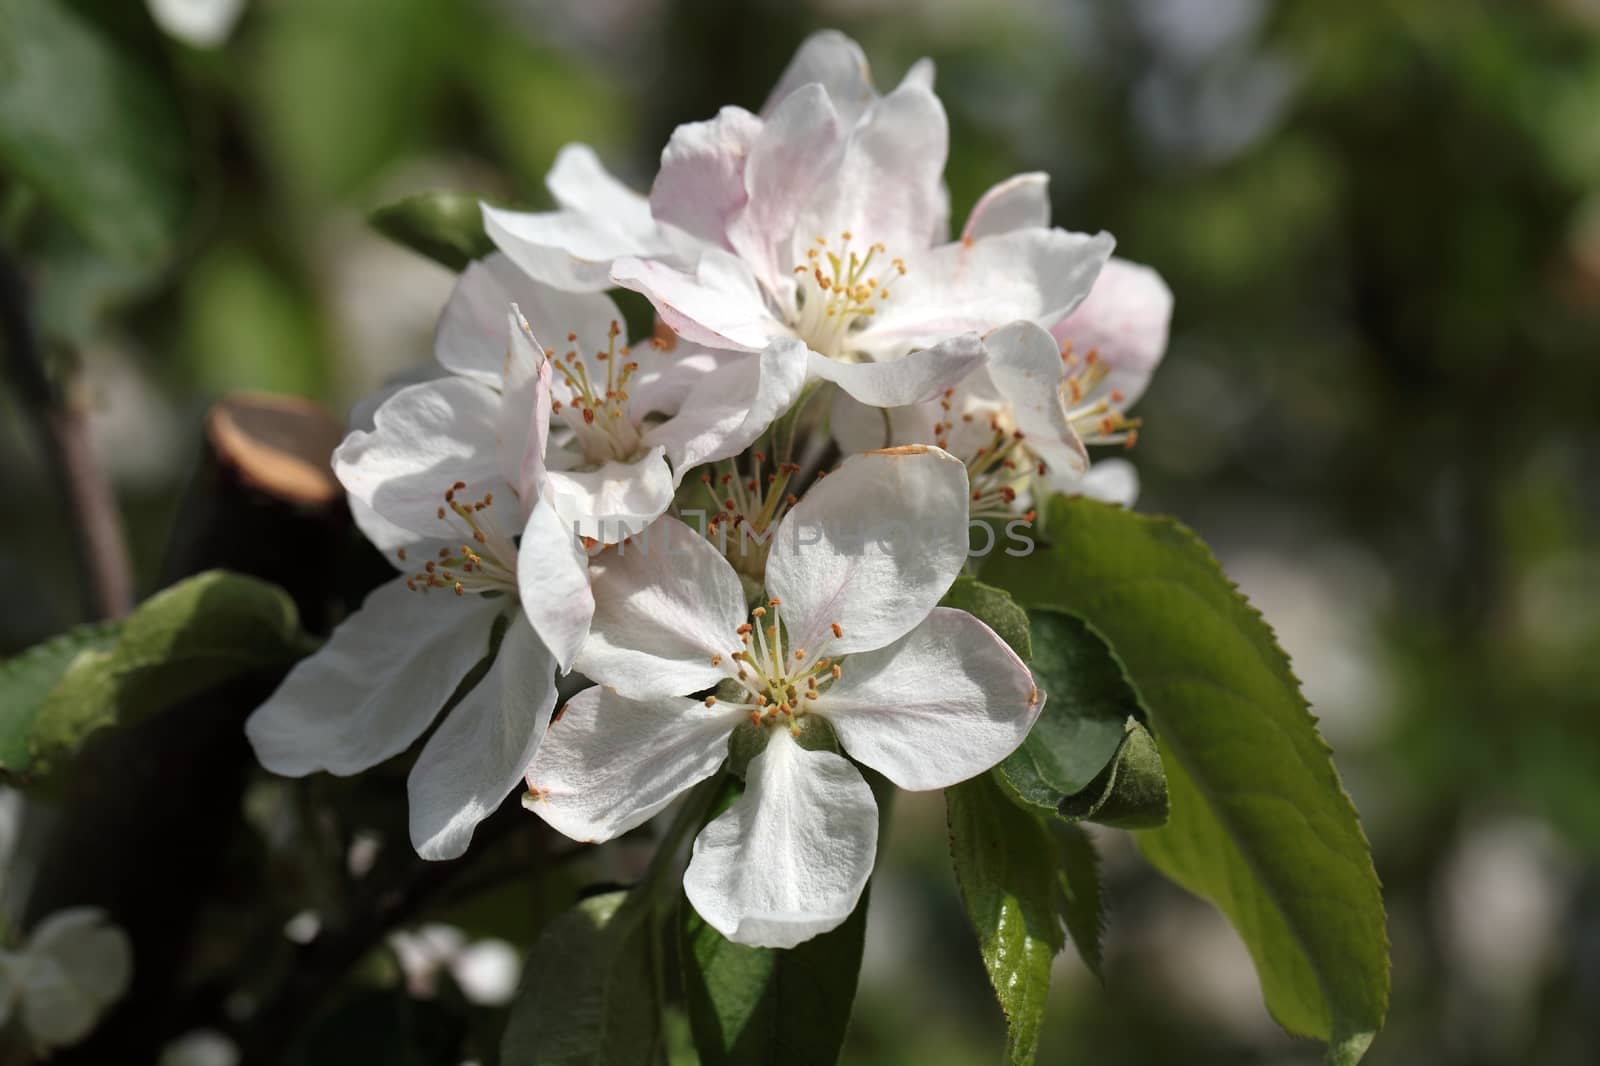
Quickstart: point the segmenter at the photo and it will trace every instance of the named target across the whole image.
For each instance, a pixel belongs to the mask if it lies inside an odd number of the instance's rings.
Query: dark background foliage
[[[730,102],[756,108],[806,31],[833,24],[861,39],[885,88],[918,55],[932,55],[953,127],[949,179],[958,220],[987,185],[1021,170],[1048,170],[1059,224],[1114,232],[1122,255],[1159,268],[1178,297],[1169,356],[1139,411],[1143,509],[1172,512],[1198,529],[1281,634],[1371,836],[1391,916],[1395,985],[1390,1021],[1367,1061],[1482,1066],[1593,1062],[1600,1039],[1600,554],[1600,7],[1592,1],[1148,0],[1126,3],[983,0],[716,3],[711,0],[253,0],[225,47],[200,52],[161,37],[137,4],[16,0],[0,59],[84,71],[26,12],[61,6],[113,44],[122,110],[78,145],[135,145],[131,186],[112,173],[80,197],[72,166],[97,167],[94,154],[62,156],[46,195],[22,191],[39,177],[0,167],[6,257],[32,290],[46,355],[89,405],[91,440],[125,511],[140,594],[157,588],[210,400],[237,387],[310,395],[339,410],[389,376],[423,361],[450,275],[366,228],[364,213],[407,192],[444,187],[540,206],[542,174],[563,142],[589,141],[618,172],[641,184],[672,127]],[[1117,834],[1102,834],[1112,904],[1103,989],[1072,958],[1061,961],[1042,1062],[1314,1062],[1317,1049],[1282,1036],[1264,1013],[1247,956],[1220,918],[1156,878]],[[846,1061],[920,1066],[992,1061],[1002,1028],[953,890],[939,802],[902,797],[872,904],[866,964]],[[60,478],[32,432],[39,398],[13,375],[0,394],[0,654],[15,651],[85,617]],[[254,836],[229,846],[283,863],[265,902],[231,881],[212,892],[186,981],[203,988],[252,951],[262,914],[275,923],[327,896],[274,834],[284,811],[319,803],[341,814],[323,844],[395,823],[403,769],[365,781],[252,786]],[[427,1001],[346,988],[346,1024],[390,1031],[397,1010],[423,1046],[467,1047],[495,1018],[446,991]],[[424,914],[524,943],[559,900],[499,891]],[[313,556],[295,568],[332,590],[351,586],[345,565]],[[70,77],[41,126],[70,135],[76,121]],[[377,961],[361,972],[369,990],[386,987]],[[0,112],[42,103],[11,91]]]

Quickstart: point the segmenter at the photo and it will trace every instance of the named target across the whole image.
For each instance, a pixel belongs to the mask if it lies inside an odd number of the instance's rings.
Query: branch
[[[10,258],[0,252],[0,338],[3,342],[6,371],[17,393],[20,408],[36,415],[34,423],[44,455],[66,489],[66,499],[81,571],[86,575],[86,610],[92,617],[118,617],[130,611],[133,600],[132,566],[112,486],[93,456],[86,420],[71,389],[53,384],[45,370],[31,313],[28,285]]]

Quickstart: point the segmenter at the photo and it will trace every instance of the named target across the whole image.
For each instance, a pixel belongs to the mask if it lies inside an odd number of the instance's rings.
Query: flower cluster
[[[1051,227],[1045,177],[1022,174],[985,193],[957,238],[948,239],[947,122],[924,61],[887,95],[877,92],[858,46],[826,32],[805,42],[759,115],[733,106],[674,132],[647,197],[611,177],[588,148],[565,148],[548,178],[558,210],[527,214],[484,207],[484,225],[500,250],[464,271],[438,323],[435,374],[386,395],[333,456],[358,524],[398,570],[248,722],[262,764],[281,774],[356,773],[424,741],[409,776],[412,842],[427,859],[462,855],[476,826],[526,780],[525,806],[570,838],[602,842],[639,825],[726,764],[745,782],[741,796],[699,832],[683,887],[706,922],[739,943],[787,947],[839,925],[855,906],[873,867],[879,814],[859,763],[906,790],[941,789],[991,768],[1024,740],[1044,702],[1025,665],[981,620],[939,604],[967,564],[972,521],[1027,518],[1041,495],[1068,490],[1132,499],[1127,465],[1088,464],[1088,445],[1133,443],[1138,423],[1126,416],[1164,350],[1171,296],[1153,271],[1111,258],[1112,240]],[[608,288],[642,293],[658,317],[651,337],[630,340]],[[559,687],[578,690],[552,720]]]

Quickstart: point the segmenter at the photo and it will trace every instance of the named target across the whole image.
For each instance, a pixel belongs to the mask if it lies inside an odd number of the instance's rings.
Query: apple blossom
[[[352,512],[364,532],[403,572],[373,591],[359,610],[340,625],[320,651],[297,664],[271,698],[251,715],[245,730],[264,767],[294,777],[322,770],[345,776],[364,770],[402,752],[419,738],[474,667],[500,645],[486,673],[460,698],[425,744],[408,778],[412,843],[424,858],[453,858],[465,852],[475,827],[512,789],[539,744],[555,701],[556,656],[518,608],[516,536],[530,519],[542,480],[550,401],[550,367],[520,329],[513,328],[497,374],[454,375],[403,387],[375,412],[373,430],[353,432],[335,453],[334,468],[350,494]]]
[[[748,615],[745,591],[732,566],[704,538],[673,518],[663,518],[641,539],[608,551],[595,567],[596,616],[577,668],[600,684],[573,697],[553,724],[531,767],[524,803],[560,831],[578,840],[606,841],[647,820],[689,787],[717,772],[734,744],[750,755],[743,796],[699,833],[684,881],[686,896],[708,923],[736,942],[786,948],[841,924],[855,906],[874,865],[878,815],[870,789],[842,750],[905,789],[946,788],[995,765],[1024,740],[1044,702],[1025,665],[988,627],[968,613],[936,606],[965,564],[968,547],[967,477],[960,461],[933,447],[911,447],[852,457],[809,490],[774,529],[761,601]],[[860,504],[869,498],[877,504],[864,520]]]
[[[1142,395],[1165,350],[1173,298],[1159,275],[1149,268],[1114,258],[1107,261],[1084,302],[1047,332],[1029,322],[1015,322],[984,336],[990,361],[932,403],[877,411],[841,395],[835,398],[832,417],[833,432],[847,450],[860,451],[890,443],[932,442],[967,461],[973,488],[973,515],[1000,517],[1029,510],[1038,483],[1058,492],[1090,495],[1130,506],[1137,494],[1137,474],[1131,463],[1108,459],[1089,467],[1087,445],[1133,445],[1140,424],[1123,413]],[[981,198],[966,226],[965,239],[1001,234],[1049,223],[1046,177],[1027,173],[997,185]]]
[[[42,1053],[78,1043],[92,1031],[109,1007],[125,994],[132,974],[132,947],[125,932],[110,923],[104,911],[89,907],[76,907],[54,912],[38,924],[18,951],[0,951],[0,1026],[5,1026],[17,1012],[34,1047]]]

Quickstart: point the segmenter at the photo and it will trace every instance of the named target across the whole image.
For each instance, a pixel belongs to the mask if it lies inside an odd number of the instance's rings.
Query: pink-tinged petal
[[[962,239],[975,241],[987,237],[1023,229],[1049,227],[1051,215],[1048,188],[1048,175],[1036,172],[1017,175],[994,186],[984,193],[972,210],[962,234]]]
[[[389,529],[410,530],[412,537],[394,537],[379,526],[368,531],[378,549],[388,551],[427,538],[458,536],[436,517],[446,492],[457,482],[465,484],[462,496],[477,501],[487,492],[511,500],[515,492],[502,475],[499,453],[500,396],[488,387],[466,378],[445,378],[402,388],[377,410],[373,432],[351,432],[333,454],[334,471],[351,496],[373,509]]]
[[[1109,373],[1096,394],[1106,395],[1113,391],[1122,393],[1121,405],[1132,405],[1144,392],[1155,369],[1165,353],[1174,296],[1159,274],[1148,267],[1114,258],[1105,265],[1090,292],[1079,307],[1050,330],[1060,343],[1071,343],[1073,352],[1082,357],[1093,350],[1107,363]]]
[[[745,794],[699,833],[683,880],[686,897],[708,924],[737,944],[788,949],[842,924],[854,910],[874,868],[879,817],[872,792],[854,766],[836,753],[803,749],[784,728],[772,730],[767,748],[750,763]]]
[[[491,627],[504,602],[477,596],[456,596],[445,590],[410,591],[401,577],[374,589],[360,609],[344,621],[321,649],[295,666],[272,696],[247,719],[245,732],[262,766],[275,773],[298,778],[321,769],[342,776],[361,772],[405,750],[423,732],[469,671],[487,654]]]
[[[937,447],[913,446],[852,456],[809,490],[777,526],[766,570],[766,589],[781,600],[781,612],[793,647],[829,657],[886,646],[920,624],[946,592],[965,563],[968,550],[968,480],[965,465]]]
[[[744,355],[704,377],[684,402],[677,415],[646,432],[645,440],[648,445],[664,447],[678,484],[688,470],[700,465],[731,457],[747,449],[798,398],[807,379],[807,352],[802,342],[787,337],[773,342],[757,356]]]
[[[518,549],[517,578],[522,609],[543,644],[550,649],[563,673],[569,671],[589,632],[596,605],[589,579],[588,559],[576,534],[547,500],[541,499],[531,512]]]
[[[886,256],[908,258],[927,248],[946,211],[942,180],[948,149],[948,126],[943,107],[931,92],[916,86],[903,86],[874,104],[850,136],[828,180],[817,188],[798,217],[792,254],[819,236],[836,243],[849,231],[855,247],[884,244]]]
[[[521,508],[519,518],[525,521],[532,509],[545,476],[545,450],[548,438],[551,412],[551,364],[540,349],[517,306],[513,305],[508,312],[509,349],[504,358],[502,403],[497,427],[501,474],[516,492]]]
[[[848,755],[882,773],[901,788],[917,791],[945,788],[979,774],[1000,762],[1024,741],[1045,701],[1025,664],[987,625],[966,612],[937,606],[920,626],[889,646],[845,658],[839,676],[814,704],[816,712],[828,718]]]
[[[785,99],[802,87],[815,83],[825,90],[845,127],[853,126],[878,96],[873,83],[867,58],[859,44],[837,30],[822,30],[809,35],[801,44],[761,109],[763,115],[771,115]]]
[[[646,455],[630,462],[610,461],[593,470],[548,471],[545,481],[547,497],[569,530],[576,529],[581,536],[606,544],[614,543],[643,530],[671,505],[676,485],[662,447],[653,447]]]
[[[569,210],[530,213],[504,210],[484,204],[482,210],[486,233],[496,245],[517,267],[535,280],[564,290],[598,292],[611,287],[610,273],[613,262],[621,257],[659,252],[659,243],[621,230],[608,218]]]
[[[815,352],[809,353],[810,372],[816,377],[834,382],[860,402],[878,407],[894,407],[932,400],[979,368],[984,362],[984,345],[973,332],[948,338],[931,347],[918,349],[902,356],[878,362],[851,363],[828,358]]]
[[[727,234],[729,221],[748,202],[744,174],[747,159],[763,127],[760,119],[740,107],[724,107],[713,120],[680,125],[673,133],[661,159],[661,165],[651,191],[649,205],[656,221],[680,228],[691,235],[720,248],[731,248]]]
[[[725,252],[711,250],[702,255],[693,275],[656,261],[630,258],[617,260],[611,279],[619,286],[639,292],[648,298],[663,321],[685,340],[710,347],[740,351],[760,351],[773,338],[789,334],[788,326],[774,318],[748,267],[737,258]]]
[[[728,737],[745,712],[679,697],[659,697],[643,701],[630,699],[598,685],[578,693],[563,707],[547,732],[527,774],[528,793],[522,803],[570,839],[597,843],[607,841],[647,821],[684,791],[715,773],[728,755]]]
[[[738,576],[713,545],[689,526],[671,517],[662,517],[641,536],[596,554],[591,569],[596,608],[591,633],[575,663],[577,671],[632,698],[685,695],[712,686],[736,671],[731,655],[742,647],[737,630],[746,618],[744,594]]]
[[[676,413],[690,394],[708,375],[742,356],[698,351],[655,354],[648,347],[639,361],[644,364],[627,385],[629,417],[642,422],[647,415],[656,414],[669,416]]]
[[[779,300],[788,304],[793,287],[792,235],[803,208],[825,190],[833,190],[845,129],[824,87],[810,83],[787,95],[773,110],[750,153],[744,174],[748,203],[730,222],[728,233],[731,246],[747,264],[754,278]]]
[[[427,860],[455,859],[466,853],[477,824],[496,811],[509,794],[521,783],[546,731],[556,699],[555,660],[523,617],[513,615],[494,662],[482,680],[452,709],[425,745],[409,775],[410,837],[418,855]]]
[[[1058,230],[1027,229],[1014,231],[970,242],[952,242],[908,261],[908,270],[857,339],[861,347],[876,351],[930,344],[964,330],[982,334],[1008,322],[1024,318],[1048,327],[1085,298],[1115,244],[1107,234],[1091,236]]]
[[[1061,390],[1066,371],[1058,348],[1050,333],[1032,322],[1020,321],[998,328],[984,340],[990,359],[987,371],[998,393],[1009,406],[1018,429],[1026,435],[1029,448],[1044,459],[1051,468],[1059,467],[1078,475],[1088,469],[1088,453],[1071,426]]]

